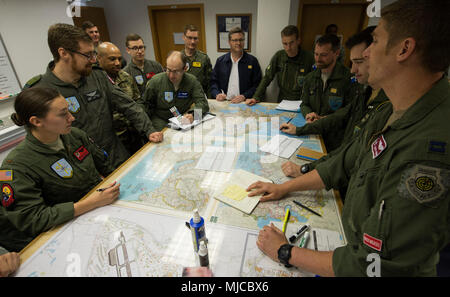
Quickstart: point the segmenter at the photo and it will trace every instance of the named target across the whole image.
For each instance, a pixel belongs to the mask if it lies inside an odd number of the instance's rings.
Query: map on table
[[[250,107],[243,104],[234,105],[210,100],[211,112],[217,114],[216,118],[187,131],[165,130],[163,143],[149,145],[130,161],[132,165],[124,166],[117,180],[121,185],[119,200],[114,206],[104,207],[88,213],[67,224],[47,242],[20,268],[19,275],[36,276],[51,275],[114,276],[138,275],[143,276],[180,276],[183,268],[198,265],[192,246],[191,235],[184,223],[191,218],[194,208],[198,210],[207,223],[207,236],[211,267],[215,276],[286,276],[309,275],[297,270],[289,270],[268,258],[256,246],[256,238],[260,228],[271,223],[279,224],[283,221],[287,206],[292,209],[287,232],[295,233],[301,225],[307,222],[313,227],[337,232],[345,244],[337,203],[331,191],[316,191],[296,192],[279,201],[259,203],[250,216],[213,198],[213,194],[230,176],[230,172],[208,171],[194,168],[207,147],[236,151],[232,168],[245,170],[280,184],[290,179],[284,176],[280,166],[288,160],[263,152],[257,149],[279,133],[279,124],[295,116],[291,122],[296,125],[305,124],[301,114],[274,110],[276,104],[260,104]],[[319,138],[314,135],[301,138],[309,148],[322,152]],[[317,216],[293,203],[294,198],[322,215]],[[294,154],[289,160],[299,163]]]

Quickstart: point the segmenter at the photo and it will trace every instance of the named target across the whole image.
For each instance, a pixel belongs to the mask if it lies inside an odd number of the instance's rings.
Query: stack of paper
[[[276,135],[269,141],[264,145],[260,149],[261,151],[270,153],[278,156],[284,158],[290,158],[293,154],[304,141],[298,139],[289,137],[284,135]]]
[[[287,100],[282,100],[276,108],[276,109],[281,110],[296,112],[300,112],[300,106],[302,102],[301,100],[297,101]]]
[[[231,172],[232,168],[237,152],[226,152],[214,150],[214,147],[207,147],[205,151],[200,158],[195,168],[203,170],[212,171]]]
[[[202,119],[197,119],[190,123],[188,121],[184,122],[182,116],[174,117],[170,118],[169,120],[169,124],[172,129],[180,130],[188,130],[196,126],[205,121],[215,118],[215,115],[208,113],[201,118]]]
[[[245,191],[248,187],[255,182],[259,181],[268,182],[273,182],[269,180],[240,169],[238,169],[233,171],[228,181],[223,184],[214,194],[214,198],[215,198],[245,213],[250,214],[256,206],[258,204],[259,200],[262,195],[248,197],[249,192]]]

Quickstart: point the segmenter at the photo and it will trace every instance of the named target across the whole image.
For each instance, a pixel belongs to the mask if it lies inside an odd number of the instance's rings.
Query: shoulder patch
[[[14,203],[15,199],[14,192],[12,186],[8,184],[2,184],[1,201],[2,206],[6,208],[10,206]]]
[[[12,181],[13,179],[13,170],[0,170],[0,181]]]
[[[432,207],[436,205],[440,201],[445,198],[450,187],[450,169],[435,167],[419,164],[409,164],[403,172],[397,189],[399,196],[407,199],[411,199],[421,204]]]
[[[25,86],[23,87],[25,88],[29,88],[31,87],[40,81],[42,77],[41,73],[40,75],[35,76],[26,82]]]

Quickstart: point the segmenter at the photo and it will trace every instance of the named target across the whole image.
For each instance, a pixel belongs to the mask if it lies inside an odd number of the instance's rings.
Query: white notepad
[[[223,184],[214,194],[214,198],[223,202],[237,209],[242,211],[247,214],[250,214],[257,205],[262,195],[248,197],[249,192],[245,190],[252,184],[258,181],[269,182],[271,183],[272,181],[249,172],[241,169],[238,169],[233,171],[228,181]]]
[[[295,151],[300,147],[303,141],[298,139],[289,137],[284,135],[278,135],[272,137],[272,139],[262,146],[260,148],[261,151],[270,153],[279,156],[283,158],[290,158]]]
[[[203,122],[213,119],[216,116],[209,113],[207,113],[200,119],[202,120],[198,119],[195,120],[191,123],[183,123],[182,121],[182,117],[181,115],[177,117],[173,117],[169,119],[169,124],[172,129],[180,130],[189,130]]]
[[[302,102],[301,100],[297,101],[289,100],[282,100],[276,108],[278,110],[283,110],[288,111],[299,112],[300,110],[300,106]]]

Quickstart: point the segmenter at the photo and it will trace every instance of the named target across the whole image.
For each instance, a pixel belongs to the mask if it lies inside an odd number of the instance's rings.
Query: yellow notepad
[[[214,194],[214,198],[223,202],[248,214],[250,214],[257,205],[259,200],[262,195],[252,197],[248,197],[248,192],[246,190],[249,186],[255,182],[259,181],[268,182],[272,183],[272,181],[249,172],[241,169],[237,169],[232,172],[229,179],[219,188],[218,188]]]

